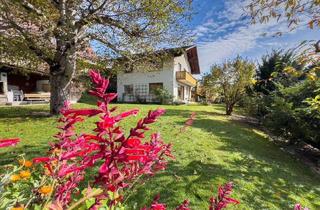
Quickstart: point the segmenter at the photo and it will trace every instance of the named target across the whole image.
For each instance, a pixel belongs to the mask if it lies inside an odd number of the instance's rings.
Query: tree
[[[82,46],[91,42],[102,47],[103,53],[112,58],[118,56],[129,58],[131,53],[144,53],[168,44],[176,44],[183,39],[182,21],[187,17],[191,1],[175,0],[80,0],[21,0],[17,1],[7,0],[0,0],[1,55],[9,55],[14,59],[19,58],[23,61],[25,57],[31,57],[48,65],[50,70],[51,99],[50,110],[52,114],[57,114],[70,95],[71,82],[76,72],[78,53]]]
[[[267,95],[276,90],[277,87],[276,82],[282,82],[279,80],[284,80],[286,79],[284,70],[289,66],[293,67],[300,70],[302,69],[297,60],[297,56],[293,50],[284,51],[282,50],[274,50],[269,54],[262,56],[262,61],[259,65],[257,69],[257,81],[254,86],[256,91]]]
[[[231,115],[234,107],[236,103],[240,101],[243,96],[245,92],[247,87],[252,83],[255,70],[255,65],[249,61],[245,60],[238,56],[235,60],[226,62],[222,65],[213,65],[210,73],[204,76],[204,87],[216,89],[220,89],[222,93],[226,107],[226,114]]]
[[[200,80],[199,90],[197,91],[199,91],[201,95],[205,100],[204,102],[207,104],[214,103],[218,103],[221,101],[221,97],[222,93],[220,86],[215,83],[212,82],[212,74],[210,73],[203,75],[201,82]]]

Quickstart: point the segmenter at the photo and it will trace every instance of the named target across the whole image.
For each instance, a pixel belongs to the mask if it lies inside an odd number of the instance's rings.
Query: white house
[[[187,103],[192,100],[192,90],[197,86],[197,81],[193,75],[200,74],[199,62],[198,58],[197,49],[194,45],[186,47],[170,49],[166,50],[167,56],[162,61],[161,67],[151,71],[146,71],[140,67],[142,69],[136,69],[127,73],[119,73],[117,76],[117,85],[118,101],[123,102],[156,102],[157,98],[153,93],[155,89],[162,88],[167,90],[174,98],[174,102],[180,102]]]

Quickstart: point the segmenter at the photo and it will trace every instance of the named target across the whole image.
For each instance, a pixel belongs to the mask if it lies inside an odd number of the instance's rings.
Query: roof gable
[[[192,47],[187,49],[186,51],[188,59],[191,69],[191,73],[194,74],[200,74],[199,60],[198,58],[197,47],[195,46]]]

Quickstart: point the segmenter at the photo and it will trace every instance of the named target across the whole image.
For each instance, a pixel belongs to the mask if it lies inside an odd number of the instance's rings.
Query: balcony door
[[[183,100],[184,100],[184,86],[179,85],[178,88],[178,99]]]

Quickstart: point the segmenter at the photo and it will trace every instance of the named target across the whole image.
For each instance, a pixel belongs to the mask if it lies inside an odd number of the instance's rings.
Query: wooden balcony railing
[[[194,87],[197,85],[197,81],[192,75],[192,74],[186,71],[180,71],[176,72],[176,77],[177,81],[186,85],[188,85]]]

